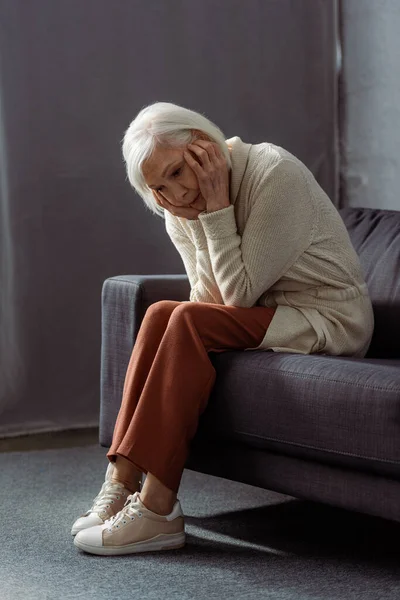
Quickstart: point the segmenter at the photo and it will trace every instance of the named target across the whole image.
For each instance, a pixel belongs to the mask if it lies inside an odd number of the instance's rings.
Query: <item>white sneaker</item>
[[[114,470],[114,465],[110,461],[106,473],[105,480],[98,495],[94,498],[93,503],[90,509],[76,520],[73,525],[71,531],[72,536],[76,535],[79,531],[95,526],[104,524],[105,521],[119,512],[123,507],[128,497],[133,492],[125,488],[122,483],[117,483],[110,481]]]

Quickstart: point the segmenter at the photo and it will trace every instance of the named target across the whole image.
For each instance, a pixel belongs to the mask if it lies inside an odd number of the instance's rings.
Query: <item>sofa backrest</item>
[[[377,358],[400,358],[400,211],[354,207],[340,209],[339,212],[347,228],[351,240],[360,260],[373,305],[375,320],[375,328],[373,338],[366,357]]]

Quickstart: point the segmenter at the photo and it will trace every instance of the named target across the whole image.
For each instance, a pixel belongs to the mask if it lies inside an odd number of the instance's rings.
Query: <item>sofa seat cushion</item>
[[[254,351],[250,353],[236,350],[219,353],[209,352],[210,359],[218,374],[206,408],[200,419],[197,437],[235,440],[250,446],[316,461],[368,471],[400,479],[400,359],[359,359],[350,357]]]

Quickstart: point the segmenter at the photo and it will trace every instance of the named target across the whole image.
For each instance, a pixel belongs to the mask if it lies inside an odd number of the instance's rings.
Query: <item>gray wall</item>
[[[126,127],[142,107],[155,101],[171,101],[204,113],[221,127],[228,138],[238,134],[246,142],[270,141],[288,148],[310,167],[333,200],[336,196],[336,152],[335,3],[322,0],[153,0],[146,2],[135,0],[0,0],[0,72],[4,134],[1,138],[0,307],[0,436],[98,425],[101,333],[101,287],[107,277],[124,274],[184,273],[183,263],[165,232],[164,221],[150,214],[128,185],[119,145]]]
[[[341,205],[400,210],[400,14],[400,0],[342,0],[340,26],[342,40],[343,72],[341,83],[341,154],[342,158],[341,173]]]

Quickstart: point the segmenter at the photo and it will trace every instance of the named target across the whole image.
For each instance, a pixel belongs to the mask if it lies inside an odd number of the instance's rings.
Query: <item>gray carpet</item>
[[[300,500],[258,488],[185,470],[179,495],[186,518],[187,544],[185,548],[173,551],[113,557],[90,555],[75,547],[70,532],[73,521],[90,507],[101,486],[108,463],[105,448],[95,445],[86,447],[0,453],[2,539],[0,561],[0,600],[118,600],[122,599],[175,600],[213,599],[346,600],[398,600],[400,596],[399,556],[400,524],[373,517]]]

